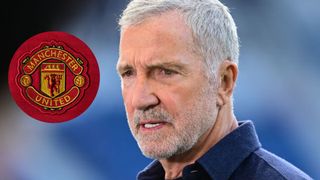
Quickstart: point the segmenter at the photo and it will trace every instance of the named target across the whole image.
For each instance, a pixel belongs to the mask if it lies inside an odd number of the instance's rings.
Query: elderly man
[[[233,107],[232,96],[238,72],[239,43],[235,24],[226,6],[216,0],[132,0],[124,11],[119,23],[121,27],[120,54],[117,67],[121,80],[123,97],[130,129],[144,155],[155,160],[151,164],[138,174],[138,179],[214,179],[218,180],[231,179],[311,179],[306,174],[284,160],[261,148],[252,121],[240,122],[238,123],[233,113]]]

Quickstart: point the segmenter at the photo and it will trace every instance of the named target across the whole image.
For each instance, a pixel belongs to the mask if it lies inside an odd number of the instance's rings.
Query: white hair
[[[236,26],[232,17],[229,12],[229,9],[218,0],[132,0],[122,14],[119,23],[121,29],[141,23],[149,17],[156,16],[169,11],[176,10],[184,17],[186,25],[192,30],[196,53],[200,54],[208,67],[210,74],[214,76],[218,66],[224,60],[228,60],[238,64],[239,50],[239,43]]]

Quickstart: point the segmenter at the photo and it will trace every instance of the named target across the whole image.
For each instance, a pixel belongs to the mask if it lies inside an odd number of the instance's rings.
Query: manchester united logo
[[[26,51],[26,47],[22,49],[25,51],[17,51],[10,65],[9,82],[11,92],[17,103],[25,112],[39,120],[51,122],[59,122],[67,120],[77,116],[89,106],[93,99],[98,88],[99,74],[98,67],[92,52],[78,39],[68,34],[60,32],[48,32],[37,36],[30,42],[36,46]],[[79,42],[83,47],[76,49],[73,47],[79,47]],[[54,34],[53,38],[48,38],[50,34]],[[14,78],[14,82],[10,82],[10,78]],[[89,98],[84,100],[86,94]],[[21,104],[21,96],[24,101]],[[23,43],[22,47],[26,46]],[[14,71],[16,69],[19,71]]]
[[[65,51],[62,45],[57,47],[53,46],[45,46],[31,55],[31,57],[28,56],[22,61],[23,73],[20,84],[24,87],[26,92],[25,94],[31,101],[47,110],[55,111],[60,110],[75,101],[79,94],[85,83],[84,76],[87,76],[83,72],[83,61],[79,57],[75,57],[71,52]],[[73,85],[68,85],[69,89],[66,89],[66,73],[68,74],[68,78],[73,80],[68,82],[73,82]],[[40,79],[34,83],[30,83],[34,79]],[[82,76],[81,80],[78,79]]]

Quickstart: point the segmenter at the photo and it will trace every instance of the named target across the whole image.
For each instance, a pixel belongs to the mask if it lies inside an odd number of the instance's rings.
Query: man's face
[[[122,93],[127,114],[127,117],[130,129],[144,155],[148,157],[157,159],[168,158],[187,151],[191,149],[201,138],[201,137],[213,127],[217,115],[216,100],[216,91],[210,83],[207,77],[203,62],[200,57],[192,51],[193,42],[191,32],[183,22],[183,19],[175,12],[169,12],[158,16],[149,18],[141,24],[129,27],[122,30],[120,43],[120,57],[118,63],[118,69],[122,82]]]

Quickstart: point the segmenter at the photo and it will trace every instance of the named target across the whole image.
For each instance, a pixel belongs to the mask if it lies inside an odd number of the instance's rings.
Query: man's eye
[[[169,69],[161,69],[159,70],[161,75],[170,76],[177,74],[177,72]]]
[[[121,74],[121,75],[123,78],[132,76],[133,75],[133,71],[131,70],[126,70],[126,71]]]
[[[174,72],[170,70],[164,69],[163,72],[165,75],[170,75],[174,74]]]

